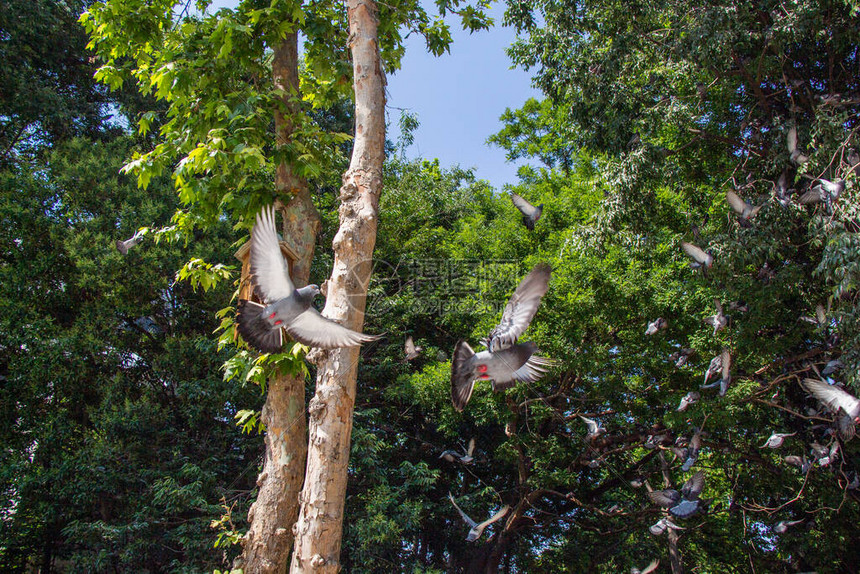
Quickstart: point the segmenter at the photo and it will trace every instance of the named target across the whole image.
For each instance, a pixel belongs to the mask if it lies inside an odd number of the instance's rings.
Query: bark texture
[[[275,376],[268,381],[266,402],[262,412],[262,421],[266,426],[264,467],[257,480],[259,494],[249,513],[249,530],[243,541],[244,551],[241,566],[246,574],[281,574],[287,571],[293,539],[292,528],[298,515],[298,495],[302,484],[307,452],[307,425],[305,411],[305,383],[303,377]],[[319,221],[319,217],[312,203],[306,182],[294,175],[288,165],[280,164],[276,174],[276,187],[285,204],[280,211],[284,217],[283,237],[296,257],[291,263],[292,278],[297,287],[307,285]],[[274,83],[289,94],[298,95],[297,36],[294,32],[275,49],[273,64]],[[286,108],[275,113],[277,143],[282,146],[290,141],[294,126],[289,114],[293,111],[292,95],[285,97]]]
[[[335,258],[331,277],[327,282],[324,315],[355,330],[362,330],[367,289],[371,268],[371,260],[376,238],[378,202],[381,189],[385,131],[384,106],[384,77],[380,64],[377,36],[376,4],[371,0],[347,0],[350,33],[349,44],[353,60],[355,103],[355,141],[349,169],[344,175],[340,192],[339,229],[333,241]],[[315,359],[318,366],[316,392],[309,406],[309,445],[305,483],[300,498],[300,516],[295,528],[296,537],[291,572],[317,572],[334,573],[338,571],[354,405],[359,346],[317,353]]]

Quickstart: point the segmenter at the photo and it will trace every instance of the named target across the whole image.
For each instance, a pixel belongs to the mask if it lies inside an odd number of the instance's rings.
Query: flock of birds
[[[273,205],[260,211],[251,233],[250,268],[255,294],[262,303],[242,298],[238,303],[237,329],[246,342],[263,352],[279,352],[285,343],[284,332],[303,345],[325,349],[354,346],[380,338],[351,330],[322,316],[311,304],[320,291],[317,285],[295,288],[280,249]],[[451,363],[451,400],[456,411],[463,411],[470,399],[477,381],[490,381],[492,390],[498,392],[522,382],[536,382],[556,363],[539,355],[535,342],[519,343],[519,339],[529,326],[548,287],[552,270],[547,263],[538,263],[521,281],[507,303],[499,323],[482,342],[486,349],[476,353],[465,340],[456,342]],[[667,513],[648,529],[654,535],[684,528],[674,523],[673,518],[684,519],[706,512],[711,501],[700,497],[705,487],[705,474],[700,469],[678,489],[653,490],[646,482],[649,500]],[[860,424],[860,400],[841,388],[822,380],[807,378],[801,386],[833,413],[845,413],[836,424],[845,441],[854,436],[854,425]],[[727,348],[709,362],[701,389],[719,388],[720,397],[725,395],[731,382],[732,352]],[[801,204],[824,203],[829,212],[846,186],[845,179],[820,179],[796,200]],[[814,462],[824,467],[838,458],[839,443],[835,441],[830,448],[814,443],[812,457],[786,456],[785,461],[807,471]],[[697,428],[691,440],[670,447],[686,473],[695,465],[702,445],[701,430]],[[748,227],[764,205],[749,204],[733,189],[726,192],[727,204],[737,213],[740,225]],[[463,512],[449,492],[450,501],[470,529],[466,541],[477,541],[486,528],[506,515],[511,507],[505,506],[479,524]],[[690,267],[707,273],[715,261],[713,255],[692,243],[681,242],[682,251],[691,258]],[[532,231],[543,212],[543,205],[534,206],[516,193],[510,193],[511,201],[520,210],[524,226]],[[775,197],[784,206],[791,200],[792,169],[786,169],[774,186]],[[453,463],[472,464],[475,445],[473,438],[463,453],[447,449],[439,457]],[[730,323],[721,302],[715,298],[715,314],[705,319],[715,335]],[[788,143],[792,163],[796,166],[809,160],[797,147],[796,130],[790,128]],[[581,416],[587,428],[586,441],[591,442],[607,430],[592,419]],[[683,347],[668,358],[679,368],[685,366],[696,350]],[[405,361],[419,358],[423,350],[409,335],[404,344]],[[124,255],[143,240],[144,233],[138,232],[128,240],[116,242],[116,248]],[[761,448],[778,449],[793,433],[774,432]],[[652,336],[667,328],[669,321],[660,317],[647,324],[645,335]],[[700,391],[690,391],[681,400],[676,410],[683,411],[701,399]],[[790,527],[804,521],[780,521],[772,529],[782,534]],[[630,572],[648,573],[655,570],[660,562],[654,561],[642,570],[634,568]],[[744,303],[734,302],[729,305],[730,311],[747,311]],[[811,321],[825,323],[823,307]],[[649,437],[650,448],[655,448],[662,437]],[[827,368],[839,369],[838,360]],[[641,486],[643,481],[633,481],[632,486]]]

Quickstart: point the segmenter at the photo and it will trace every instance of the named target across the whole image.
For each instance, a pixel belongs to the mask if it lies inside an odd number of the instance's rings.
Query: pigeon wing
[[[250,259],[250,268],[258,293],[265,302],[270,303],[290,296],[295,289],[290,277],[287,265],[280,248],[275,222],[275,213],[273,205],[262,209],[258,215],[251,234]]]
[[[677,490],[671,489],[665,489],[667,490],[652,491],[647,493],[648,498],[655,504],[662,507],[667,508],[674,506],[681,500],[681,495]]]
[[[266,306],[249,300],[240,299],[237,308],[237,330],[244,340],[254,347],[265,353],[279,353],[283,346],[283,329],[279,327],[274,329],[265,320],[262,314]]]
[[[649,574],[655,571],[661,562],[658,560],[653,560],[645,569],[641,571],[641,574]]]
[[[469,528],[474,528],[478,526],[478,524],[462,511],[462,509],[457,505],[449,491],[449,498],[451,502],[454,506],[460,515],[463,520],[471,527]]]
[[[697,246],[687,242],[681,242],[681,247],[686,254],[700,264],[706,264],[706,262],[710,260],[711,256],[703,250]]]
[[[506,505],[498,511],[492,516],[488,519],[476,526],[478,530],[483,531],[486,527],[502,518],[507,514],[511,507]]]
[[[456,344],[452,361],[451,388],[451,392],[452,404],[457,411],[462,412],[470,398],[474,387],[474,373],[472,359],[475,354],[471,347],[466,342],[461,340]]]
[[[681,494],[686,500],[693,500],[697,499],[703,490],[704,486],[704,472],[700,470],[684,483],[682,487]]]
[[[379,336],[368,335],[354,331],[324,317],[314,308],[310,307],[285,326],[288,333],[298,341],[311,347],[330,349],[355,346],[378,339]]]
[[[743,199],[738,196],[735,192],[731,190],[726,190],[726,198],[729,205],[737,214],[743,215],[746,210],[750,208]]]
[[[407,356],[416,352],[416,348],[413,341],[413,337],[411,335],[407,337],[405,342],[404,349]]]
[[[598,430],[598,424],[594,420],[580,415],[580,418],[584,421],[587,426],[588,432],[590,434],[595,434]]]
[[[832,386],[822,381],[807,378],[800,385],[817,399],[823,403],[833,412],[837,412],[840,408],[852,417],[857,416],[860,411],[860,401],[856,398],[838,387]]]
[[[510,196],[513,203],[521,212],[524,216],[531,217],[533,216],[536,209],[535,206],[530,203],[518,194],[511,192]]]
[[[505,308],[499,325],[492,330],[488,338],[488,347],[492,352],[506,348],[516,343],[517,339],[528,327],[536,312],[542,297],[547,291],[551,273],[551,267],[545,263],[540,263],[521,281]]]

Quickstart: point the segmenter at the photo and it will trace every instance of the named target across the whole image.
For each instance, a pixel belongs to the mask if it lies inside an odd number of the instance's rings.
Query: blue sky
[[[499,190],[505,183],[516,183],[517,164],[506,163],[503,149],[485,144],[487,138],[501,129],[499,118],[506,108],[518,108],[530,97],[540,97],[539,92],[532,88],[529,74],[519,69],[510,69],[511,63],[504,50],[516,39],[514,29],[501,27],[504,7],[496,3],[489,12],[498,25],[487,31],[471,34],[462,30],[454,18],[449,21],[453,40],[449,52],[437,58],[426,51],[422,36],[413,33],[406,41],[407,48],[400,71],[388,75],[387,99],[389,130],[388,138],[394,141],[399,134],[398,122],[402,108],[417,114],[420,126],[416,132],[414,144],[407,150],[407,157],[439,158],[443,167],[458,165],[465,168],[474,168],[478,178],[487,180]],[[239,0],[214,0],[209,11],[224,7],[235,7]]]

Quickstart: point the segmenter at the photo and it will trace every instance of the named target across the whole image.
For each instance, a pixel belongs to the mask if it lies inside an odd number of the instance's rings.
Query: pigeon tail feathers
[[[273,329],[265,319],[263,313],[265,306],[249,300],[239,299],[237,314],[237,329],[244,340],[254,347],[265,353],[275,353],[281,351],[283,344],[283,333],[280,327]]]

